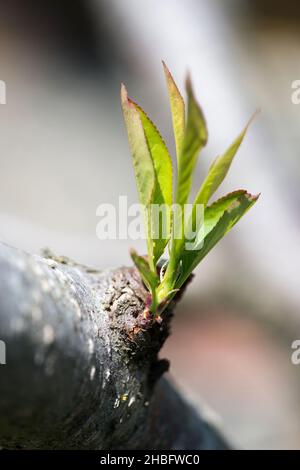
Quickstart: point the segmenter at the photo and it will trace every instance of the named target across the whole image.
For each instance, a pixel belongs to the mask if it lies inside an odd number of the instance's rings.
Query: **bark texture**
[[[228,448],[227,444],[214,427],[199,416],[179,395],[170,383],[160,377],[168,367],[168,361],[158,359],[158,353],[168,334],[173,305],[164,313],[162,324],[148,322],[142,313],[148,295],[135,268],[123,268],[101,272],[77,264],[64,258],[32,256],[5,245],[0,245],[0,339],[6,342],[6,365],[0,367],[0,444],[1,448],[70,449],[189,449]]]

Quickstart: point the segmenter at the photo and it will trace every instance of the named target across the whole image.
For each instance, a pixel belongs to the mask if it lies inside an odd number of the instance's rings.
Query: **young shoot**
[[[224,153],[215,158],[193,202],[189,204],[193,176],[199,154],[206,144],[208,139],[206,122],[201,108],[195,98],[190,78],[186,79],[187,107],[167,66],[163,64],[170,104],[175,142],[177,162],[176,184],[173,186],[173,168],[171,156],[157,128],[139,105],[129,98],[125,86],[121,85],[121,100],[140,202],[142,206],[147,240],[147,256],[139,256],[135,250],[131,250],[131,257],[152,297],[144,312],[145,316],[151,316],[156,320],[161,320],[160,315],[174,296],[182,287],[196,267],[209,252],[240,219],[258,199],[258,195],[253,196],[245,190],[238,190],[230,193],[210,204],[211,198],[223,181],[243,140],[251,120]],[[168,261],[160,262],[167,250]]]

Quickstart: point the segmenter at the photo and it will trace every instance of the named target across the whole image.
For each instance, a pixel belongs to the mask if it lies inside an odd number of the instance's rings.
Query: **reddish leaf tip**
[[[165,74],[166,80],[167,80],[168,88],[170,87],[170,86],[175,88],[177,92],[177,94],[179,98],[182,102],[184,108],[184,102],[180,92],[176,83],[172,75],[165,62],[163,60],[162,62]]]
[[[260,196],[261,193],[254,195],[250,194],[252,193],[247,192],[246,191],[244,195],[249,201],[253,201],[253,202],[257,201],[257,200]]]
[[[162,60],[162,64],[165,72],[166,74],[171,75],[171,74],[164,60]]]
[[[120,93],[121,95],[121,99],[123,103],[127,102],[128,100],[128,95],[127,90],[124,84],[125,83],[121,83]]]
[[[190,71],[188,70],[186,74],[185,85],[188,96],[190,94],[193,94],[193,89],[191,77]]]
[[[258,195],[253,195],[252,198],[254,201],[258,200],[261,194],[261,193],[256,194]]]
[[[130,248],[129,252],[131,257],[137,255],[137,253],[135,249],[134,248]]]
[[[256,109],[250,118],[248,122],[245,127],[245,133],[249,127],[256,118],[261,111],[261,109],[259,108],[257,109]]]

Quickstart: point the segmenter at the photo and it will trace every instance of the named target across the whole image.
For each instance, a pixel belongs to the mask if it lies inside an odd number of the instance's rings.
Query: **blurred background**
[[[226,148],[258,107],[262,111],[251,127],[227,180],[219,194],[239,188],[262,194],[258,203],[230,234],[201,264],[185,298],[177,310],[172,335],[161,354],[171,359],[171,375],[187,397],[221,426],[238,448],[300,448],[300,366],[291,365],[291,341],[300,338],[299,236],[300,174],[300,106],[292,103],[292,82],[300,79],[300,3],[295,0],[165,0],[161,2],[153,0],[13,0],[1,1],[0,32],[0,79],[6,82],[7,104],[0,106],[0,240],[35,254],[47,246],[55,253],[71,257],[82,263],[101,268],[130,263],[128,248],[133,245],[141,252],[145,251],[144,241],[116,240],[99,241],[96,236],[96,210],[100,203],[117,203],[120,195],[127,195],[131,204],[138,200],[119,100],[120,81],[125,82],[131,95],[144,107],[161,130],[170,149],[174,153],[170,113],[161,63],[164,58],[182,90],[187,69],[191,71],[196,93],[205,111],[210,133],[210,141],[201,158],[194,181],[196,190],[213,157]]]

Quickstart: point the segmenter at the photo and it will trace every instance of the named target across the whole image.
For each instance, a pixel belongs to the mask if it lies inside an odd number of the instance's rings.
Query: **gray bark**
[[[173,305],[164,313],[162,324],[153,323],[143,317],[143,308],[148,295],[141,282],[138,272],[133,268],[123,268],[101,272],[82,266],[63,258],[31,256],[5,245],[0,245],[0,339],[6,343],[6,365],[0,365],[0,444],[1,448],[70,449],[187,449],[228,448],[227,444],[214,427],[199,416],[179,395],[170,383],[160,377],[168,367],[168,361],[158,359],[158,353],[168,334]]]

